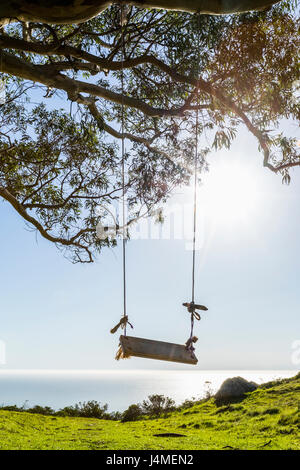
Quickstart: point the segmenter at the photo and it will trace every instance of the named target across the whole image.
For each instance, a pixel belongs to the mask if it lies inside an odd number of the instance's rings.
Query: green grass
[[[147,419],[129,423],[95,419],[50,417],[19,412],[0,411],[0,449],[88,449],[92,450],[149,449],[190,449],[296,449],[300,450],[300,374],[294,378],[289,379],[260,388],[250,394],[242,402],[217,408],[213,399],[201,402],[188,409],[172,412],[167,418]],[[171,433],[181,434],[186,437],[155,437],[154,434]]]

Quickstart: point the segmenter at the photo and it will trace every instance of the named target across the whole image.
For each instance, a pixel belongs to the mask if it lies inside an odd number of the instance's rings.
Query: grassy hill
[[[213,399],[204,400],[187,409],[172,412],[168,417],[153,419],[146,418],[135,422],[123,423],[116,421],[93,419],[45,416],[22,412],[0,411],[0,449],[87,449],[96,450],[107,449],[111,450],[128,449],[152,449],[156,450],[165,449],[173,450],[180,449],[289,449],[300,450],[300,373],[295,378],[264,385],[250,394],[241,402],[221,407],[216,406]],[[179,434],[182,436],[172,437],[154,435],[168,433]]]

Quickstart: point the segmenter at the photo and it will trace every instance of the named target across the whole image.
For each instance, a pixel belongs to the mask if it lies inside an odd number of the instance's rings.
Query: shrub
[[[178,408],[178,410],[182,410],[190,408],[191,408],[196,405],[194,404],[200,403],[194,398],[190,399],[186,399]]]
[[[165,395],[161,395],[155,394],[157,395],[152,395],[148,396],[148,399],[143,401],[142,407],[142,411],[146,414],[150,416],[159,416],[160,414],[169,412],[174,410],[175,408],[175,404],[174,400],[168,397],[163,396]]]
[[[44,407],[37,405],[25,411],[29,412],[27,413],[39,414],[49,416],[54,414],[55,412],[52,408],[48,407],[49,406]]]
[[[44,407],[42,406],[37,405],[31,408],[26,409],[25,405],[19,407],[16,405],[8,405],[6,406],[1,406],[0,409],[6,411],[22,412],[26,412],[34,414],[38,414],[50,416],[55,414],[55,411],[51,408],[47,406]]]
[[[89,401],[87,402],[79,403],[72,406],[66,407],[58,411],[56,414],[60,416],[79,417],[91,418],[95,418],[102,419],[107,416],[106,412],[109,406],[106,404],[102,406],[99,402],[95,401]]]
[[[108,414],[105,414],[105,419],[117,420],[121,420],[123,415],[122,413],[117,411],[118,412],[112,412]]]
[[[130,405],[128,409],[123,412],[121,420],[122,422],[135,421],[140,418],[142,414],[142,410],[140,406],[141,405],[133,404],[134,405]]]
[[[1,406],[0,409],[4,411],[13,411],[20,412],[25,410],[22,408],[20,408],[16,405],[8,405],[6,406]]]

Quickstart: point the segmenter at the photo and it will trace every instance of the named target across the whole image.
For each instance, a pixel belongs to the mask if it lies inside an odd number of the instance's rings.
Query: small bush
[[[178,408],[178,410],[182,410],[190,408],[191,408],[196,405],[194,404],[200,403],[194,398],[190,399],[186,399]]]
[[[121,421],[124,422],[135,421],[139,419],[142,415],[142,410],[140,406],[141,405],[133,404],[126,410],[124,412],[122,415]]]
[[[21,412],[25,412],[33,414],[38,414],[48,416],[73,417],[94,418],[112,420],[120,420],[122,417],[122,413],[118,412],[107,413],[108,406],[107,404],[103,405],[96,401],[89,401],[87,402],[79,403],[72,406],[68,406],[64,408],[57,411],[53,410],[51,407],[45,406],[36,405],[33,407],[27,409],[25,405],[19,407],[15,405],[0,406],[0,410],[6,411]]]
[[[123,415],[122,413],[117,411],[118,412],[112,412],[108,414],[105,414],[105,419],[109,419],[117,421],[121,420]]]
[[[146,415],[153,416],[157,417],[163,413],[167,413],[172,411],[175,410],[175,402],[171,398],[156,394],[157,395],[152,395],[148,396],[148,399],[143,401],[142,406],[142,410]]]
[[[66,407],[58,411],[55,415],[67,417],[79,417],[92,418],[96,418],[100,419],[108,416],[106,413],[108,406],[107,404],[101,406],[101,404],[96,401],[89,401],[87,402],[79,403],[72,406]]]
[[[19,407],[16,405],[9,405],[5,406],[1,406],[0,409],[4,411],[12,411],[19,412],[24,411],[24,409]]]
[[[29,413],[35,414],[39,414],[49,416],[53,415],[55,412],[52,408],[48,407],[49,406],[44,407],[37,405],[33,407],[26,410]]]

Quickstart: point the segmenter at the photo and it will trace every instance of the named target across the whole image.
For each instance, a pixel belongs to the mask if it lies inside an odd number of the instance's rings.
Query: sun
[[[228,232],[234,240],[245,230],[251,238],[256,237],[256,227],[260,224],[263,211],[264,192],[261,175],[258,167],[239,155],[230,156],[226,155],[221,155],[210,163],[209,172],[200,174],[201,182],[197,187],[197,216],[196,227],[198,248],[202,249],[207,242],[213,238],[214,234]],[[183,240],[190,241],[193,237],[193,211],[194,189],[192,184],[183,191],[175,194],[170,202],[170,211],[175,217],[177,226],[183,227]]]
[[[199,202],[205,209],[206,215],[222,225],[228,225],[251,222],[259,207],[259,193],[257,185],[257,179],[253,170],[250,166],[242,165],[237,159],[233,162],[228,162],[222,161],[214,166],[202,179],[203,183],[198,190],[198,198]]]

